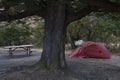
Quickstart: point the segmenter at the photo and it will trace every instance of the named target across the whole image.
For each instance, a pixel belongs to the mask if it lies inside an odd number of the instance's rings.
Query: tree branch
[[[120,2],[114,1],[115,2],[108,0],[81,0],[81,2],[85,3],[91,6],[95,6],[101,8],[101,11],[106,11],[106,10],[110,12],[120,12]]]
[[[43,12],[35,11],[26,11],[12,15],[8,14],[3,11],[0,11],[0,21],[10,21],[24,18],[29,16],[38,15],[42,17],[44,16]]]
[[[81,10],[73,13],[68,13],[67,19],[67,23],[69,23],[82,18],[83,17],[92,12],[91,8],[90,7],[86,7]]]
[[[20,13],[12,15],[8,14],[3,11],[1,11],[0,16],[0,21],[10,21],[23,18],[29,16],[31,16],[35,14],[35,12],[27,11]]]
[[[67,19],[67,23],[69,23],[76,20],[80,19],[88,14],[92,12],[120,12],[120,4],[113,2],[108,1],[110,0],[103,1],[105,0],[100,1],[102,0],[91,0],[89,1],[83,0],[83,2],[88,4],[90,6],[87,6],[81,10],[77,11],[78,12],[72,11],[70,11],[75,13],[68,13]]]

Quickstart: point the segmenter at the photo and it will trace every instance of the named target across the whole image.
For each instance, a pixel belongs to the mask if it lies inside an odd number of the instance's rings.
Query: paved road
[[[0,67],[12,67],[19,66],[30,65],[35,64],[38,60],[39,62],[39,60],[41,56],[42,49],[32,49],[32,53],[31,56],[26,54],[26,52],[22,51],[20,51],[14,52],[12,57],[9,56],[7,50],[6,50],[2,48],[0,48]],[[70,51],[67,51],[66,54],[70,53]]]
[[[32,55],[31,53],[31,56],[26,54],[26,52],[22,51],[18,51],[14,52],[13,56],[11,57],[9,56],[7,50],[0,48],[0,73],[5,72],[7,69],[8,71],[10,67],[20,66],[33,65],[34,64],[38,61],[39,61],[41,55],[41,51],[43,50],[33,49]]]
[[[13,57],[8,56],[8,52],[5,50],[0,48],[0,73],[2,73],[8,70],[9,70],[10,67],[23,66],[32,65],[39,61],[39,58],[40,60],[42,50],[38,49],[33,49],[33,51],[30,57],[28,54],[27,56],[26,52],[20,51],[14,53],[13,56]],[[83,61],[96,63],[100,63],[113,65],[118,66],[120,67],[120,57],[118,56],[112,56],[112,58],[110,59],[105,60],[103,59],[84,59],[74,58],[70,58],[66,57],[67,61],[74,61],[74,59],[78,61],[82,61],[81,62]],[[66,54],[70,53],[70,51],[68,52],[67,50]]]
[[[41,54],[41,50],[33,49],[33,51],[31,55],[32,56],[25,54],[27,53],[23,51],[19,51],[15,52],[14,53],[12,57],[9,56],[7,51],[5,50],[1,50],[0,53],[0,67],[9,67],[10,65],[10,67],[14,66],[25,65],[29,65],[30,64],[31,65],[38,61],[40,58]]]

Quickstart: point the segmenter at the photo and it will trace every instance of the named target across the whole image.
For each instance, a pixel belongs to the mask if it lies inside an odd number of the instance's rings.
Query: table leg
[[[26,50],[28,55],[31,55],[31,51],[32,52],[30,47],[27,47]]]
[[[9,47],[9,51],[7,52],[9,52],[9,56],[12,56],[13,53],[11,52],[13,52],[11,47],[10,49]]]

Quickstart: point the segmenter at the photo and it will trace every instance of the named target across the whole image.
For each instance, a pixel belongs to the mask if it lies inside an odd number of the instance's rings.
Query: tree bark
[[[43,45],[43,50],[41,58],[39,62],[40,62],[40,66],[41,64],[43,67],[50,68],[54,68],[52,69],[59,68],[64,68],[68,65],[66,65],[65,54],[65,41],[64,43],[65,39],[66,30],[67,26],[66,21],[65,6],[61,4],[57,5],[55,4],[51,4],[48,6],[47,13],[47,14],[45,18],[45,33]]]

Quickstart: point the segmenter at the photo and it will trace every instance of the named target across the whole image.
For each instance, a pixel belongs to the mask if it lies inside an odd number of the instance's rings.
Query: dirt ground
[[[113,55],[111,59],[98,59],[86,58],[88,59],[82,58],[71,58],[67,57],[67,54],[71,53],[69,52],[71,51],[67,51],[66,54],[66,58],[68,66],[68,68],[64,70],[46,70],[35,67],[24,67],[25,66],[29,66],[34,64],[39,61],[41,53],[41,50],[35,49],[34,48],[33,52],[31,56],[26,55],[25,52],[19,53],[14,54],[13,57],[9,57],[7,51],[5,50],[1,50],[0,48],[0,80],[119,80],[120,78],[120,57],[118,56]],[[24,66],[23,67],[19,67],[22,66]]]

